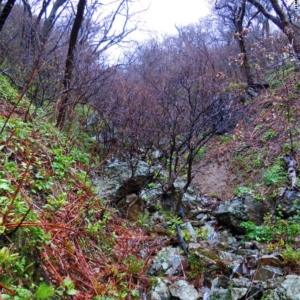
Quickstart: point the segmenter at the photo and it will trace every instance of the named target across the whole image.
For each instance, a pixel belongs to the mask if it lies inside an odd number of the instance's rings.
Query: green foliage
[[[56,290],[56,294],[60,296],[66,295],[73,296],[77,294],[78,292],[75,288],[74,282],[72,281],[70,277],[66,277],[62,282],[60,287]]]
[[[48,209],[52,211],[55,211],[62,208],[66,205],[67,201],[67,193],[62,193],[55,197],[52,195],[48,195],[50,196],[46,198],[47,204],[43,206],[43,208]]]
[[[1,95],[6,101],[8,100],[14,102],[15,102],[15,98],[17,97],[17,93],[15,89],[11,86],[8,80],[4,75],[0,74],[0,85]]]
[[[239,196],[250,196],[254,198],[255,200],[259,200],[259,201],[263,200],[263,196],[259,193],[255,193],[255,192],[252,188],[241,186],[237,186],[236,191],[236,195]]]
[[[188,258],[188,262],[190,271],[188,271],[188,276],[189,274],[190,278],[194,279],[202,273],[206,271],[206,267],[207,267],[201,258],[197,253],[191,253]]]
[[[264,183],[268,186],[280,184],[284,184],[284,183],[286,179],[285,173],[283,169],[280,165],[276,164],[270,168],[269,167],[263,175],[263,177]]]
[[[131,255],[122,262],[126,265],[127,265],[127,272],[130,274],[134,275],[138,275],[144,267],[144,261],[141,259],[140,259],[133,255]]]
[[[37,300],[43,300],[51,298],[53,295],[54,297],[55,292],[54,288],[47,285],[48,284],[42,283],[41,283],[38,288],[34,295],[34,298]]]
[[[275,239],[274,238],[272,228],[272,227],[266,225],[264,226],[258,226],[256,225],[252,222],[243,222],[240,226],[246,230],[246,236],[251,240],[263,241],[270,242]]]
[[[5,247],[4,247],[0,249],[0,265],[2,268],[6,268],[11,266],[11,263],[20,258],[19,254],[17,253],[11,254],[9,248]]]
[[[182,219],[176,216],[172,215],[171,219],[167,222],[167,232],[171,235],[172,235],[176,234],[177,230],[176,231],[176,226],[182,227],[183,223]]]
[[[269,130],[264,133],[264,138],[265,140],[269,140],[277,136],[277,133],[273,130]]]
[[[148,222],[150,214],[148,213],[140,213],[138,214],[138,218],[137,222],[140,226],[147,227],[149,226],[149,222]]]
[[[291,246],[287,245],[286,244],[286,249],[282,251],[281,250],[281,255],[282,255],[285,261],[285,263],[289,263],[294,264],[294,265],[299,264],[300,258],[300,249],[296,248],[297,249],[293,249]]]
[[[197,157],[201,159],[203,159],[205,155],[206,147],[204,146],[200,148],[197,153]]]
[[[299,224],[300,217],[300,213],[293,217],[286,219],[282,219],[280,215],[280,208],[279,211],[279,215],[275,216],[272,219],[270,216],[266,216],[264,225],[258,226],[251,222],[244,222],[240,225],[246,230],[246,236],[250,239],[265,242],[278,242],[281,246],[289,243],[293,243],[300,233],[300,222]]]

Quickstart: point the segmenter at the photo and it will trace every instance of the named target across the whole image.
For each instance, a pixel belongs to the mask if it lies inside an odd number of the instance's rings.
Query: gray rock
[[[235,287],[230,289],[231,297],[230,299],[233,300],[238,300],[244,296],[245,296],[248,290],[247,288],[235,288]]]
[[[201,213],[196,216],[197,221],[198,219],[199,221],[205,219],[203,218],[207,218],[207,214]]]
[[[186,260],[186,258],[180,255],[180,248],[178,247],[175,248],[171,247],[163,247],[158,253],[154,259],[149,269],[148,268],[148,273],[153,276],[162,275],[172,275],[176,274],[184,261]]]
[[[219,251],[220,258],[225,261],[229,268],[234,269],[244,261],[244,260],[243,256],[239,255],[236,255],[232,253],[224,251]]]
[[[151,300],[167,300],[171,299],[171,297],[168,286],[170,284],[169,281],[159,278],[158,277],[156,286],[154,287],[151,293]]]
[[[150,182],[154,175],[154,169],[145,162],[141,161],[132,164],[124,162],[114,161],[103,167],[99,170],[93,170],[91,173],[91,179],[94,185],[96,186],[98,195],[105,200],[118,201],[127,195],[133,193],[138,194],[145,185]]]
[[[281,278],[276,279],[272,280],[276,283],[271,285],[271,288],[273,288],[276,284],[276,288],[274,289],[269,289],[264,292],[264,299],[269,300],[300,300],[300,276],[296,275],[287,275],[283,281]]]
[[[209,296],[209,300],[232,300],[231,295],[231,294],[230,290],[226,289],[219,289],[221,290],[212,291]]]
[[[250,221],[257,225],[261,225],[263,223],[263,219],[265,211],[265,209],[262,203],[255,200],[249,196],[244,196],[242,197],[237,197],[225,203],[220,205],[215,215],[217,220],[218,220],[219,224],[223,224],[241,233],[245,233],[245,229],[241,227],[241,223],[244,222]]]
[[[222,288],[223,289],[227,289],[229,285],[229,278],[223,275],[221,275],[217,277],[212,280],[211,285],[211,289],[214,290]]]
[[[206,239],[209,240],[215,240],[213,239],[217,238],[218,234],[215,229],[214,222],[215,221],[208,221],[210,222],[206,222],[205,225],[200,227],[203,233],[203,236],[206,236]]]
[[[268,290],[266,291],[265,291],[263,295],[265,297],[262,299],[267,300],[287,300],[283,295],[276,290]]]
[[[132,221],[137,221],[140,214],[142,213],[143,209],[143,200],[135,194],[130,194],[126,196],[122,199],[122,200],[117,203],[117,207],[120,212],[124,218],[125,218]]]
[[[287,275],[285,280],[282,282],[281,287],[284,288],[285,292],[285,299],[290,300],[300,300],[300,276],[294,275]]]
[[[269,279],[271,279],[275,277],[282,276],[283,274],[281,268],[274,267],[270,266],[260,266],[255,275],[255,280],[265,281]]]
[[[195,300],[200,299],[200,297],[197,291],[194,287],[194,286],[183,280],[179,280],[170,285],[169,290],[171,294],[173,297],[177,297],[180,300]]]
[[[265,290],[274,289],[275,289],[280,286],[281,286],[281,283],[286,279],[283,277],[277,277],[275,278],[269,279],[263,282],[262,283],[263,286]]]
[[[275,267],[281,267],[283,263],[283,259],[284,258],[280,259],[280,256],[270,255],[264,255],[258,259],[258,263],[261,265],[267,265]]]
[[[182,229],[187,230],[191,239],[191,242],[195,242],[196,244],[197,240],[197,236],[196,232],[190,222],[186,222],[183,226]]]
[[[287,217],[295,215],[300,209],[300,192],[292,191],[286,191],[283,196],[279,198],[278,204],[281,208],[281,213],[282,211],[283,216]]]
[[[144,189],[140,192],[140,196],[143,200],[147,201],[151,202],[150,201],[155,199],[159,197],[162,193],[163,192],[163,188],[161,184],[158,184],[152,187],[147,189]]]
[[[230,280],[229,284],[233,287],[242,288],[247,288],[247,289],[251,286],[252,282],[252,281],[244,277],[240,277],[242,278],[235,278],[231,280]]]

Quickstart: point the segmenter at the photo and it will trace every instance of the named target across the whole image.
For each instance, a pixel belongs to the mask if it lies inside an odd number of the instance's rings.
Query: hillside
[[[200,191],[189,188],[183,195],[183,208],[185,215],[180,218],[167,209],[166,203],[182,192],[182,179],[178,177],[174,183],[175,189],[164,198],[159,194],[167,177],[165,170],[155,171],[163,160],[153,156],[142,164],[151,163],[153,175],[143,182],[137,173],[125,178],[126,188],[120,186],[114,198],[106,200],[98,195],[115,185],[109,176],[122,177],[118,174],[111,175],[113,168],[121,173],[122,162],[111,160],[109,155],[103,160],[94,155],[95,141],[84,131],[69,130],[59,131],[42,109],[35,111],[30,106],[28,100],[15,90],[6,77],[0,76],[1,137],[0,154],[0,198],[1,212],[0,267],[1,299],[97,299],[101,300],[124,299],[164,299],[165,295],[171,299],[219,299],[219,293],[224,294],[224,299],[271,299],[276,295],[285,295],[285,291],[259,286],[274,278],[284,285],[291,278],[298,281],[299,267],[299,197],[297,189],[292,190],[286,163],[282,159],[284,155],[291,155],[296,159],[299,146],[299,129],[297,121],[300,113],[297,103],[299,88],[300,74],[292,68],[287,74],[272,82],[273,86],[260,92],[256,97],[247,99],[243,107],[246,114],[232,131],[221,135],[214,135],[199,153],[194,171],[196,175],[194,183]],[[91,176],[97,172],[109,178],[100,183],[100,191],[93,186]],[[229,205],[238,203],[237,215],[228,215]],[[80,119],[82,112],[79,108],[75,113],[74,120]],[[292,194],[292,204],[283,202],[289,199],[288,193]],[[226,285],[215,282],[221,278],[225,279]],[[250,208],[239,220],[245,206]],[[257,262],[250,261],[255,255]],[[245,281],[243,286],[237,279]],[[139,167],[130,165],[132,169]]]
[[[143,229],[130,224],[126,220],[118,218],[114,210],[104,207],[101,199],[97,197],[88,176],[88,154],[77,148],[75,140],[61,133],[49,123],[38,118],[25,122],[24,118],[28,104],[25,99],[16,105],[20,96],[9,84],[5,78],[0,77],[0,104],[1,110],[0,125],[1,129],[0,164],[1,233],[0,246],[0,264],[1,268],[0,281],[2,289],[1,295],[2,299],[90,299],[98,295],[101,300],[104,295],[119,299],[123,298],[138,299],[139,286],[148,287],[149,281],[144,275],[152,251],[162,246],[164,242],[146,235]],[[142,249],[147,253],[147,258],[142,261],[139,254]]]

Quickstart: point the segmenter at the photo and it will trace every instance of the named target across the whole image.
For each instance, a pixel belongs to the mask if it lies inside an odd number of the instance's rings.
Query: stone
[[[133,163],[114,161],[107,164],[100,169],[96,169],[92,170],[91,175],[91,179],[93,183],[96,187],[98,196],[103,199],[111,202],[116,203],[129,194],[134,193],[138,195],[144,186],[149,183],[152,179],[154,175],[154,168],[149,166],[146,162],[140,161]]]
[[[258,259],[258,263],[261,265],[267,265],[275,267],[281,267],[283,263],[283,260],[279,259],[279,257],[278,256],[270,255],[264,255]]]
[[[204,236],[205,236],[207,240],[215,240],[213,239],[217,238],[218,234],[215,229],[214,223],[216,223],[213,221],[208,221],[210,222],[206,222],[205,225],[200,227],[202,231]]]
[[[230,290],[226,289],[222,289],[218,290],[212,291],[211,292],[208,299],[211,300],[232,300],[231,295],[231,294]]]
[[[282,294],[278,293],[278,291],[276,290],[268,290],[263,293],[264,300],[288,300],[285,298],[283,298]]]
[[[164,247],[157,254],[148,270],[148,273],[153,276],[170,275],[175,275],[180,269],[182,265],[182,264],[186,265],[186,258],[180,255],[180,248],[178,247],[175,248],[171,247]]]
[[[285,291],[285,296],[287,300],[300,300],[300,276],[296,275],[287,275],[285,280],[282,282],[281,287],[283,287]]]
[[[247,288],[247,289],[251,286],[252,282],[252,281],[244,277],[240,277],[242,278],[235,278],[230,280],[229,284],[234,287],[241,288]]]
[[[242,298],[244,296],[245,296],[248,290],[247,288],[231,288],[230,290],[231,294],[231,298],[229,299],[234,300],[238,300]]]
[[[274,267],[270,266],[260,266],[255,275],[255,280],[264,281],[271,279],[275,277],[282,276],[283,274],[281,268]]]
[[[220,258],[221,259],[226,262],[227,266],[232,269],[235,269],[235,267],[241,264],[244,260],[243,256],[234,254],[234,253],[229,252],[220,250],[219,252]]]
[[[197,240],[197,236],[196,232],[190,222],[186,222],[186,224],[185,222],[182,228],[183,229],[188,231],[191,241],[191,242],[195,242],[196,244]]]
[[[162,195],[163,191],[163,186],[161,184],[157,184],[152,187],[145,189],[147,188],[143,189],[140,193],[140,196],[143,200],[151,202],[151,200],[155,200],[157,198],[161,195]]]
[[[211,284],[211,288],[212,290],[217,289],[221,289],[219,288],[226,289],[227,289],[229,285],[229,278],[227,276],[221,275],[217,277],[212,280]]]
[[[265,208],[263,204],[249,196],[243,196],[241,197],[237,197],[230,200],[220,205],[215,215],[216,218],[219,224],[225,225],[236,231],[240,233],[245,233],[245,229],[241,225],[242,222],[252,222],[257,225],[261,225],[263,223],[263,219],[265,211]]]
[[[135,194],[130,194],[126,196],[122,199],[122,200],[118,202],[117,207],[123,217],[131,221],[137,221],[139,217],[139,216],[143,211],[143,200]]]
[[[171,298],[171,297],[168,286],[170,284],[167,280],[159,278],[158,277],[156,286],[154,287],[151,293],[151,300],[170,300]]]
[[[279,207],[280,205],[280,209],[284,217],[288,217],[296,215],[297,213],[300,209],[300,192],[292,191],[287,191],[279,198],[278,205]]]
[[[190,284],[184,280],[179,280],[170,285],[169,290],[172,296],[175,297],[180,300],[196,300],[200,299],[199,293],[197,291],[194,286]]]

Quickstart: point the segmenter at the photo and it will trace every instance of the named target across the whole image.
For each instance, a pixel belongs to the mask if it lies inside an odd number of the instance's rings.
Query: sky
[[[143,9],[149,5],[149,7],[147,10],[141,13],[140,18],[140,27],[153,31],[157,32],[159,34],[174,34],[177,32],[175,26],[176,25],[187,25],[193,23],[197,23],[200,18],[208,14],[209,10],[205,0],[139,0]],[[146,34],[142,34],[141,32],[136,33],[138,39],[142,39],[146,38]]]
[[[130,20],[133,26],[137,25],[138,29],[130,34],[125,40],[136,41],[141,43],[154,37],[157,38],[167,35],[173,35],[177,34],[176,26],[182,26],[194,23],[198,23],[199,19],[202,18],[210,12],[207,5],[208,0],[137,0],[133,2],[135,6],[131,8],[133,12],[141,12],[137,14]],[[121,46],[117,45],[110,49],[107,53],[109,56],[109,60],[113,62],[117,61],[122,54],[130,49],[124,47],[123,49],[124,43]],[[116,28],[122,28],[124,22],[120,21],[120,23],[116,22]],[[102,0],[110,2],[112,0]]]

